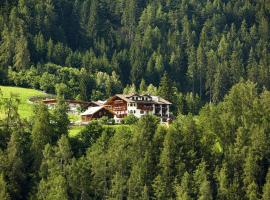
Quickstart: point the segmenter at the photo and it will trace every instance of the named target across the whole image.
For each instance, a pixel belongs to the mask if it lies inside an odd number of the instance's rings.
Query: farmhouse
[[[68,112],[71,114],[80,114],[81,110],[81,109],[85,109],[91,106],[91,107],[96,106],[100,106],[100,104],[96,102],[88,102],[76,100],[65,100],[66,104],[67,103],[69,110]],[[47,99],[42,101],[45,105],[47,105],[49,109],[54,109],[57,103],[57,99]]]
[[[89,107],[86,111],[81,114],[81,117],[82,123],[86,123],[94,119],[98,119],[102,117],[107,116],[108,118],[112,118],[116,115],[115,114],[114,112],[110,110],[105,107],[101,106],[96,106],[94,107]]]
[[[144,95],[135,94],[127,95],[122,94],[118,94],[108,99],[104,105],[107,109],[113,111],[115,114],[114,118],[116,122],[116,123],[120,123],[124,117],[128,115],[128,114],[132,114],[139,118],[147,114],[152,114],[157,116],[160,117],[162,123],[168,122],[170,119],[170,113],[169,115],[170,107],[171,103],[168,101],[158,96]]]

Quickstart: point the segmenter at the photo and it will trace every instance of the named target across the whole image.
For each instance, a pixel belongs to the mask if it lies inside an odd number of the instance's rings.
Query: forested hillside
[[[12,1],[1,1],[0,20],[1,43],[0,48],[0,83],[9,84],[38,88],[50,92],[55,92],[55,85],[60,83],[69,97],[84,99],[104,99],[130,85],[127,90],[133,91],[136,86],[138,91],[140,85],[147,91],[153,93],[159,85],[161,78],[166,71],[177,92],[185,93],[189,92],[205,101],[219,102],[230,88],[242,78],[251,80],[258,83],[259,88],[270,88],[269,51],[269,37],[270,3],[266,0],[210,0],[206,1],[196,0],[79,0],[14,0]]]
[[[148,200],[152,199],[161,200],[175,199],[180,200],[210,200],[214,199],[223,200],[270,200],[270,194],[270,96],[270,92],[266,90],[259,92],[255,84],[248,82],[235,85],[222,102],[216,105],[206,105],[197,116],[187,115],[179,115],[172,125],[168,127],[159,124],[159,119],[150,115],[145,116],[133,125],[120,127],[116,129],[105,126],[99,121],[93,121],[74,137],[68,137],[68,119],[65,105],[60,101],[53,112],[49,112],[45,105],[36,106],[34,117],[29,121],[21,120],[17,112],[18,104],[16,97],[6,98],[0,97],[0,106],[4,111],[4,118],[0,122],[0,200],[22,200],[26,199],[41,200],[126,200]]]
[[[0,91],[0,200],[108,200],[193,200],[270,200],[270,33],[270,0],[51,0],[1,0],[0,5],[0,84],[5,85],[39,89],[52,94],[57,94],[58,102],[54,110],[50,110],[43,104],[35,106],[32,117],[25,119],[19,114],[19,108],[26,104],[27,99],[25,94],[22,102],[15,94],[7,95]],[[97,100],[105,100],[115,93],[128,93],[137,92],[158,95],[172,102],[171,110],[176,118],[170,126],[161,125],[155,116],[147,115],[138,120],[131,120],[130,125],[106,125],[103,120],[93,121],[78,133],[69,136],[70,123],[64,99]]]

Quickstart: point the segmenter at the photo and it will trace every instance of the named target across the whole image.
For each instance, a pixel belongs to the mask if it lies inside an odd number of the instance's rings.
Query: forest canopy
[[[55,85],[62,83],[66,86],[68,95],[74,98],[86,99],[105,99],[127,87],[135,87],[138,91],[142,81],[153,92],[153,87],[159,87],[160,80],[165,72],[178,92],[185,93],[191,93],[204,101],[219,102],[230,88],[242,79],[254,81],[258,84],[259,89],[270,87],[269,60],[269,40],[270,2],[263,0],[212,0],[206,1],[194,0],[190,1],[186,0],[95,0],[16,0],[12,1],[1,1],[0,6],[0,54],[0,80],[2,84],[14,84],[22,86],[38,88],[52,93],[56,91]]]
[[[67,134],[68,122],[64,104],[59,103],[52,113],[43,105],[37,106],[33,120],[27,121],[21,119],[17,113],[18,103],[15,96],[8,99],[0,97],[1,106],[4,110],[5,116],[0,122],[0,199],[6,200],[15,199],[59,200],[78,199],[109,199],[132,199],[136,200],[155,199],[163,200],[172,199],[182,200],[201,199],[209,200],[214,199],[269,200],[270,182],[270,111],[269,107],[270,99],[270,92],[266,90],[259,92],[256,84],[249,82],[242,82],[233,87],[223,101],[216,105],[210,104],[203,107],[198,115],[179,115],[175,121],[169,127],[159,124],[159,119],[152,115],[146,115],[133,125],[123,125],[117,128],[105,126],[99,121],[93,121],[75,136],[71,137]]]
[[[42,104],[35,107],[33,116],[29,119],[22,119],[18,112],[20,101],[16,94],[6,98],[0,93],[0,200],[66,200],[70,199],[147,200],[166,200],[170,199],[185,200],[197,199],[202,200],[270,200],[270,194],[270,45],[270,1],[265,0],[68,0],[1,0],[0,5],[0,84],[38,89],[51,94],[58,94],[59,101],[52,111]],[[103,124],[101,120],[91,122],[73,137],[69,136],[70,122],[67,113],[67,106],[62,99],[103,100],[117,93],[135,93],[158,95],[172,102],[171,110],[176,119],[170,126],[161,125],[155,116],[147,115],[139,119],[126,118],[125,125],[112,126]]]

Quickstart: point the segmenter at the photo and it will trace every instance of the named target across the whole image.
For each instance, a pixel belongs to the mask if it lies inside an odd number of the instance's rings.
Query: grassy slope
[[[86,126],[72,126],[71,128],[70,126],[69,135],[70,137],[74,137]],[[117,131],[119,129],[123,127],[128,128],[132,127],[129,125],[117,124],[115,125],[104,125],[103,124],[104,128],[108,128],[113,129]]]
[[[38,91],[38,90],[15,87],[12,87],[0,86],[0,88],[2,92],[4,97],[9,97],[11,93],[14,94],[18,95],[19,99],[20,99],[19,112],[20,116],[23,118],[28,118],[32,115],[33,109],[32,111],[33,105],[28,102],[29,97],[34,96],[46,95],[41,91]],[[1,117],[1,113],[0,111],[0,115]]]
[[[30,89],[15,87],[0,86],[1,91],[3,94],[4,98],[5,98],[9,97],[11,93],[14,94],[18,95],[19,99],[20,99],[19,112],[20,116],[23,118],[29,118],[33,113],[33,105],[27,100],[31,97],[34,96],[38,96],[45,95],[42,91],[34,90],[35,89]],[[69,133],[71,137],[73,137],[77,135],[84,127],[82,126],[73,126],[75,127],[71,127]],[[106,125],[105,127],[116,129],[126,125]],[[75,121],[81,120],[80,119],[80,117],[78,116],[70,115],[70,120]],[[0,119],[2,114],[0,109]]]

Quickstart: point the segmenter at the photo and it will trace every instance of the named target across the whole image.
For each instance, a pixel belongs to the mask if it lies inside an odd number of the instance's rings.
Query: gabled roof
[[[157,96],[151,96],[153,101],[158,104],[164,104],[171,105],[172,103],[168,101],[161,97]]]
[[[172,103],[166,100],[165,99],[158,96],[145,95],[133,94],[126,95],[124,94],[116,94],[116,95],[108,99],[105,104],[106,104],[112,100],[117,97],[127,102],[128,103],[134,103],[136,102],[145,103],[162,104],[171,105]],[[141,96],[139,97],[146,96],[151,97],[151,101],[139,101],[131,99],[131,97],[135,96]]]
[[[86,111],[81,114],[81,116],[93,115],[94,114],[102,109],[104,109],[110,112],[115,115],[116,114],[112,111],[102,106],[98,106],[94,107],[89,107]]]
[[[136,101],[132,101],[134,100],[127,98],[130,96],[128,95],[120,94],[116,94],[116,95],[108,99],[105,104],[106,104],[112,100],[117,97],[127,102],[127,103],[134,102]]]
[[[94,101],[90,102],[98,106],[102,106],[106,101],[103,101],[99,100],[98,101]]]

